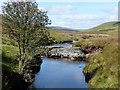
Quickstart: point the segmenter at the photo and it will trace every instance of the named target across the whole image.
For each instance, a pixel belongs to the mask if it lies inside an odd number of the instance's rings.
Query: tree
[[[28,1],[22,0],[24,1],[20,1],[8,2],[4,3],[3,8],[2,6],[3,11],[2,16],[3,29],[8,33],[11,38],[16,40],[18,44],[19,50],[19,69],[20,73],[22,70],[22,66],[24,66],[26,61],[30,59],[39,51],[41,47],[47,44],[49,40],[49,34],[46,30],[46,25],[52,24],[51,23],[51,19],[50,21],[47,15],[47,11],[41,10],[38,9],[38,6],[36,2],[34,1],[26,2]]]

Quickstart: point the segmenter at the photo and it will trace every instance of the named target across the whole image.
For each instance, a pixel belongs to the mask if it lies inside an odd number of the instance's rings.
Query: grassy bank
[[[37,56],[32,57],[32,59],[26,61],[25,65],[23,67],[23,72],[21,73],[19,73],[19,66],[18,68],[19,64],[18,66],[19,62],[19,55],[17,42],[13,39],[8,36],[9,35],[3,34],[3,36],[1,37],[3,41],[2,44],[2,62],[0,64],[2,64],[2,89],[5,90],[11,90],[15,89],[19,87],[20,90],[27,90],[28,87],[33,81],[36,73],[39,72],[42,61],[41,59],[40,61],[40,55],[35,55]]]
[[[16,84],[15,83],[16,80],[17,82],[18,78],[18,62],[17,58],[18,54],[16,53],[18,53],[18,49],[17,45],[15,41],[10,39],[7,35],[3,34],[2,38],[1,36],[2,40],[2,63],[1,61],[2,67],[2,80],[3,78],[2,83],[2,87],[4,90],[13,88]]]
[[[94,45],[95,46],[99,46],[103,47],[103,49],[101,53],[91,53],[89,57],[89,62],[86,67],[85,66],[83,73],[84,71],[85,75],[89,75],[89,78],[88,83],[90,88],[118,88],[118,41],[116,37],[110,36],[112,37],[105,38],[101,38],[85,40],[75,43],[74,45],[77,46],[84,48],[90,46]]]

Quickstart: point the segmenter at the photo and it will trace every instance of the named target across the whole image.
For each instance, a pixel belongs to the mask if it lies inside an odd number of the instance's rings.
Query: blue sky
[[[118,11],[118,3],[116,2],[38,2],[39,4],[39,8],[42,8],[48,11],[48,15],[51,20],[52,20],[52,25],[58,26],[62,26],[67,27],[79,29],[85,29],[90,28],[96,26],[105,22],[113,21],[117,21]]]
[[[91,1],[89,0],[89,2],[86,0],[82,1],[78,0],[71,1],[65,0],[47,0],[41,1],[37,0],[37,1],[39,8],[39,9],[43,9],[48,11],[48,15],[49,17],[52,21],[52,26],[60,26],[72,28],[79,29],[85,29],[94,27],[105,22],[113,21],[117,21],[118,19],[118,1],[116,0],[111,0],[104,2],[106,0],[100,0],[99,2]],[[1,2],[0,4],[1,6]]]

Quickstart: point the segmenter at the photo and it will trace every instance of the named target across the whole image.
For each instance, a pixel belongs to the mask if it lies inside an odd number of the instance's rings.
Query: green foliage
[[[16,46],[17,48],[18,44],[15,40],[10,38],[10,37],[7,36],[9,35],[4,35],[6,34],[2,35],[2,44],[11,45]]]
[[[26,60],[32,59],[30,57],[30,56],[32,57],[37,54],[38,50],[40,50],[41,46],[48,44],[49,38],[49,34],[46,30],[46,25],[50,24],[51,22],[48,17],[47,15],[47,11],[39,10],[38,7],[37,3],[35,1],[31,1],[29,2],[25,1],[19,2],[21,1],[14,2],[10,1],[12,2],[8,2],[4,3],[3,8],[3,12],[2,16],[3,20],[2,19],[4,33],[10,34],[9,35],[9,37],[13,38],[11,39],[17,41],[19,52],[19,67],[21,71],[22,66],[25,64]],[[3,43],[5,43],[5,39],[6,41],[5,37]],[[9,44],[8,42],[7,44]],[[13,44],[15,44],[14,42]]]

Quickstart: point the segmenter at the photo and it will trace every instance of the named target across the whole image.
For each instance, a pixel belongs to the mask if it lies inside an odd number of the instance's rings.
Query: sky
[[[40,0],[36,0],[36,1],[38,4],[38,8],[41,9],[48,11],[48,15],[50,20],[52,20],[52,22],[51,26],[59,26],[71,28],[76,29],[86,29],[94,27],[101,24],[105,22],[116,21],[118,20],[118,0]],[[2,2],[0,2],[0,5],[2,5]]]

